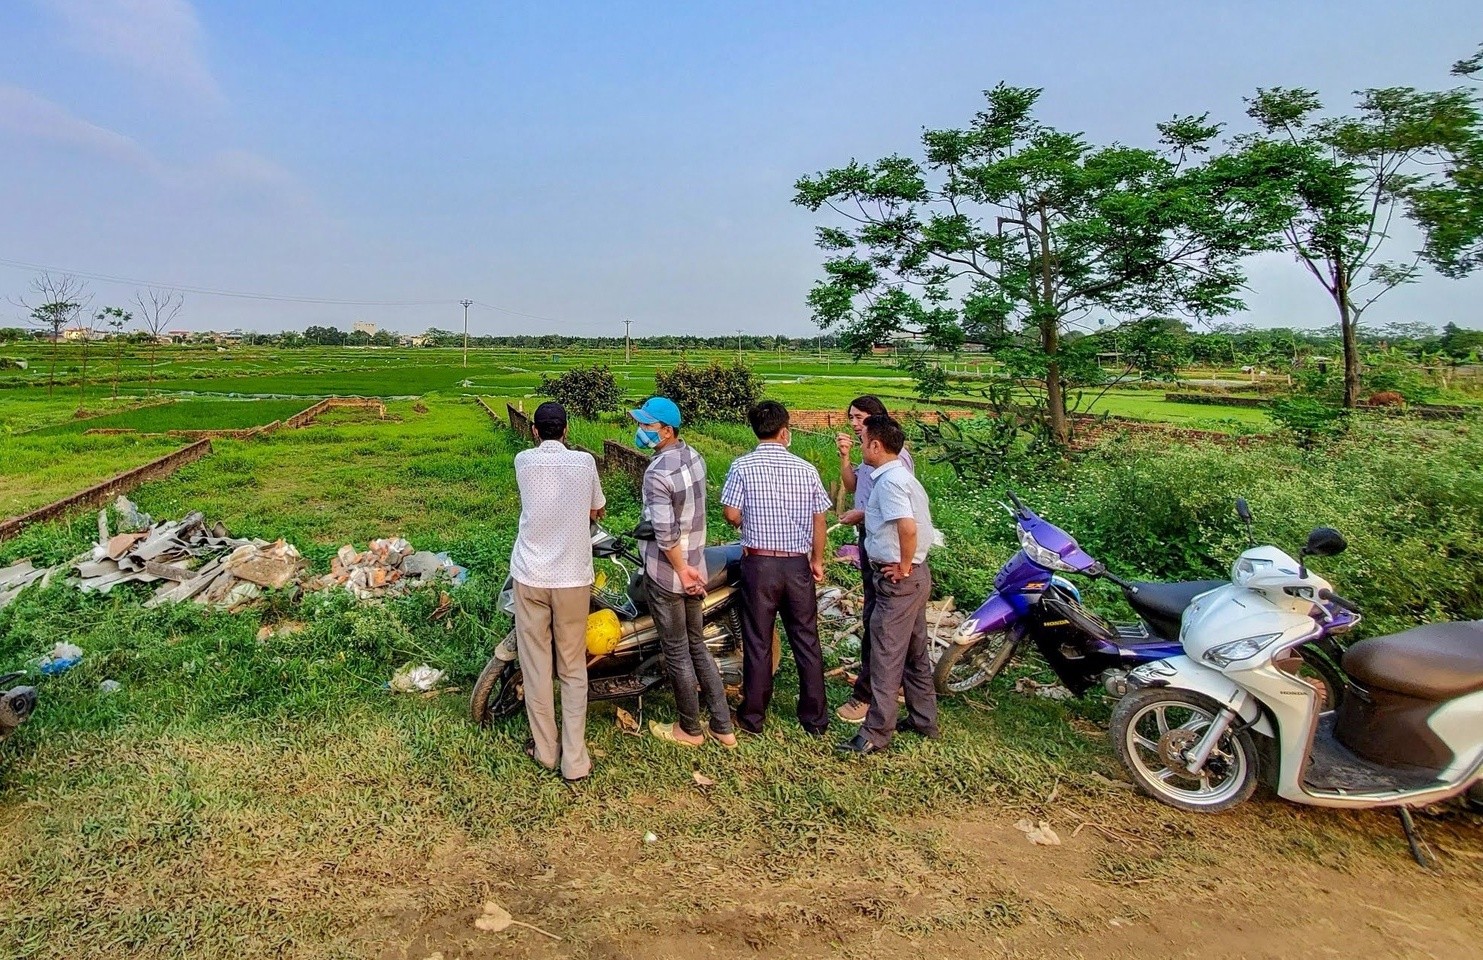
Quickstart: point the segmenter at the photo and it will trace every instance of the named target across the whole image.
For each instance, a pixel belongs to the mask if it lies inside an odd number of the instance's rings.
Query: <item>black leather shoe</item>
[[[874,754],[883,750],[869,740],[861,733],[846,741],[839,742],[835,747],[835,752],[848,756],[862,757]]]

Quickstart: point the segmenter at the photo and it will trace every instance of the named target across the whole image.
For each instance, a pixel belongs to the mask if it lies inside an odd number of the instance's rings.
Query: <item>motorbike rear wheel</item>
[[[947,696],[965,692],[989,682],[1000,673],[1012,658],[1018,645],[1007,632],[1001,631],[981,637],[977,642],[970,644],[952,643],[939,650],[934,669],[934,681],[938,696]]]
[[[1257,785],[1257,755],[1251,733],[1245,729],[1224,737],[1198,774],[1189,773],[1176,756],[1198,742],[1223,708],[1214,700],[1193,691],[1165,688],[1150,688],[1131,692],[1119,700],[1113,713],[1109,731],[1117,756],[1141,793],[1188,812],[1216,813],[1230,809],[1250,798]]]
[[[474,686],[470,703],[471,719],[482,728],[487,728],[492,722],[514,715],[524,706],[521,686],[522,672],[517,661],[506,661],[492,655]]]

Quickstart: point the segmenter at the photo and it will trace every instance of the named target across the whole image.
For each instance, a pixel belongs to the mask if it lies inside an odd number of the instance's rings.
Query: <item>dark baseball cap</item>
[[[532,420],[535,427],[544,439],[557,439],[568,426],[568,416],[564,407],[559,403],[552,401],[547,401],[538,406],[533,415]]]

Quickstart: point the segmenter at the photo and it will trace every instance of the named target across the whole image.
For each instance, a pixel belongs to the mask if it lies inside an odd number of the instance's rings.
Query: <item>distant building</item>
[[[63,340],[69,342],[78,342],[86,340],[92,340],[100,338],[98,333],[79,326],[75,326],[64,329],[62,336]]]
[[[374,336],[377,332],[378,328],[376,324],[370,322],[360,321],[352,322],[352,333],[362,333],[368,336]]]
[[[159,340],[162,342],[182,344],[187,342],[192,338],[193,334],[190,330],[179,329],[167,331]]]

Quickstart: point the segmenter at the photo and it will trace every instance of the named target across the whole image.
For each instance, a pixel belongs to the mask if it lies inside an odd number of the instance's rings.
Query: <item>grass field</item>
[[[126,435],[84,436],[69,430],[65,435],[49,436],[38,433],[18,435],[0,435],[0,516],[7,517],[20,514],[78,491],[120,472],[138,466],[180,447],[186,442],[178,438]]]
[[[1217,821],[1196,820],[1125,796],[1100,728],[1108,709],[1099,698],[1061,703],[1013,693],[1011,677],[980,694],[945,703],[943,742],[909,743],[870,765],[841,764],[791,723],[792,667],[785,666],[770,734],[737,754],[687,753],[619,731],[610,705],[591,711],[595,777],[577,794],[534,772],[521,754],[523,719],[481,733],[466,720],[464,695],[400,699],[382,687],[396,666],[425,661],[446,669],[463,691],[508,623],[493,607],[519,511],[509,460],[523,444],[468,401],[391,402],[388,422],[326,421],[247,442],[218,441],[215,454],[135,493],[142,508],[165,518],[198,508],[240,535],[289,538],[322,570],[339,544],[401,533],[420,547],[445,549],[475,572],[448,619],[430,620],[435,594],[361,607],[342,595],[270,603],[248,615],[204,614],[193,608],[143,611],[129,587],[101,599],[60,587],[0,610],[0,671],[67,639],[87,651],[80,667],[42,684],[43,710],[0,750],[0,838],[9,866],[0,876],[0,954],[20,958],[100,955],[222,957],[484,956],[464,938],[477,904],[491,898],[564,938],[562,955],[693,956],[677,939],[737,928],[779,955],[822,955],[831,941],[868,956],[880,942],[963,955],[1053,930],[1083,938],[1089,957],[1111,894],[1130,923],[1159,914],[1162,886],[1181,889],[1180,906],[1217,905],[1239,892],[1249,911],[1265,909],[1258,862],[1329,891],[1386,880],[1430,899],[1477,896],[1483,874],[1467,856],[1452,859],[1446,882],[1405,873],[1400,837],[1381,814],[1337,816],[1264,801]],[[974,603],[1014,544],[1008,522],[942,467],[922,463],[951,547],[937,562],[940,581]],[[0,547],[0,559],[69,557],[91,536],[91,517],[35,529]],[[713,537],[725,536],[713,501],[728,459],[752,445],[743,427],[703,426],[690,435],[711,465]],[[1030,847],[1007,825],[1020,816],[1051,819],[1067,840],[1066,854]],[[1473,857],[1483,848],[1464,820],[1428,820],[1432,840]],[[639,507],[626,480],[607,478],[613,528],[635,522]],[[794,449],[834,475],[830,438],[801,434]],[[1048,477],[1026,494],[1057,516],[1065,482]],[[286,618],[304,622],[304,631],[257,640],[258,627]],[[617,422],[579,425],[588,440],[627,431]],[[916,889],[915,899],[870,899],[864,889]],[[500,955],[551,956],[524,940],[507,944]],[[1094,830],[1072,838],[1077,823],[1116,824],[1113,841]],[[671,717],[667,697],[654,697],[643,716]],[[101,679],[119,680],[121,693],[101,695]],[[1052,889],[1036,878],[1047,868],[1061,875]],[[716,784],[696,789],[695,772]]]
[[[911,742],[868,764],[842,764],[790,719],[796,682],[786,660],[768,734],[736,754],[688,753],[620,731],[611,705],[591,710],[595,776],[577,793],[534,771],[519,750],[527,729],[518,717],[482,732],[467,721],[465,691],[509,622],[495,607],[519,513],[510,460],[524,444],[461,393],[481,392],[497,412],[523,389],[461,387],[389,403],[387,421],[334,411],[306,429],[213,444],[214,454],[132,494],[156,518],[200,510],[238,535],[289,539],[323,572],[339,545],[401,534],[472,569],[448,616],[435,618],[436,592],[362,606],[342,594],[274,598],[244,615],[139,606],[146,589],[124,586],[105,598],[57,586],[0,609],[0,672],[22,665],[64,639],[87,652],[78,668],[41,682],[42,708],[0,751],[0,957],[140,957],[692,957],[940,955],[1109,958],[1153,954],[1282,956],[1295,943],[1316,954],[1339,923],[1354,957],[1406,956],[1415,923],[1428,927],[1428,954],[1464,958],[1483,933],[1483,839],[1467,814],[1423,818],[1428,838],[1449,853],[1440,876],[1411,872],[1393,819],[1383,814],[1338,814],[1262,799],[1222,818],[1192,818],[1128,796],[1102,731],[1109,707],[1098,695],[1065,703],[1013,692],[1015,677],[1051,678],[1033,659],[988,689],[944,703],[943,741]],[[1077,462],[975,484],[921,455],[917,461],[950,547],[933,558],[939,591],[976,605],[1015,546],[1012,526],[994,503],[1009,484],[1125,576],[1219,575],[1245,540],[1228,507],[1237,492],[1252,498],[1261,538],[1287,544],[1316,522],[1336,523],[1351,537],[1351,552],[1324,564],[1387,630],[1434,618],[1483,615],[1477,543],[1483,512],[1476,466],[1483,440],[1477,425],[1364,424],[1320,459],[1266,439],[1252,449],[1119,440]],[[30,388],[0,389],[0,413],[43,431],[0,436],[0,491],[76,488],[87,471],[178,446],[162,438],[78,435],[68,404]],[[119,415],[132,425],[181,416],[267,422],[304,401],[196,399]],[[95,534],[87,514],[0,542],[0,562],[72,558]],[[755,442],[743,425],[702,425],[685,432],[708,460],[712,540],[727,537],[715,498],[729,461]],[[869,380],[838,380],[836,368],[791,372],[794,406],[842,407]],[[469,923],[489,898],[565,939],[547,944],[535,933],[480,940]],[[425,662],[447,670],[457,692],[428,698],[392,696],[383,685],[400,665]],[[793,445],[832,484],[838,471],[831,436],[800,432]],[[632,424],[621,416],[572,426],[576,443],[631,442]],[[607,477],[611,528],[624,529],[640,516],[632,484]],[[1387,920],[1361,908],[1380,886],[1428,911]],[[1012,825],[1020,817],[1052,821],[1066,845],[1032,848]],[[414,363],[378,374],[392,397],[438,368]],[[378,373],[347,368],[319,375],[338,392]],[[266,359],[255,373],[199,381],[212,386],[279,377]],[[1161,396],[1130,393],[1114,399],[1161,417]],[[1115,590],[1087,583],[1088,603],[1116,612]],[[645,699],[643,718],[672,719],[667,694]],[[1267,950],[1257,930],[1289,930],[1293,939]],[[488,363],[479,376],[530,378]],[[1245,927],[1232,926],[1230,903],[1240,903]],[[285,623],[303,624],[299,632],[258,633]],[[1237,952],[1210,954],[1212,935]]]
[[[172,430],[226,430],[248,428],[286,419],[306,408],[312,401],[304,399],[221,400],[215,399],[182,399],[47,427],[39,432],[47,434],[61,433],[76,434],[95,429],[128,429],[146,433],[162,433]]]

